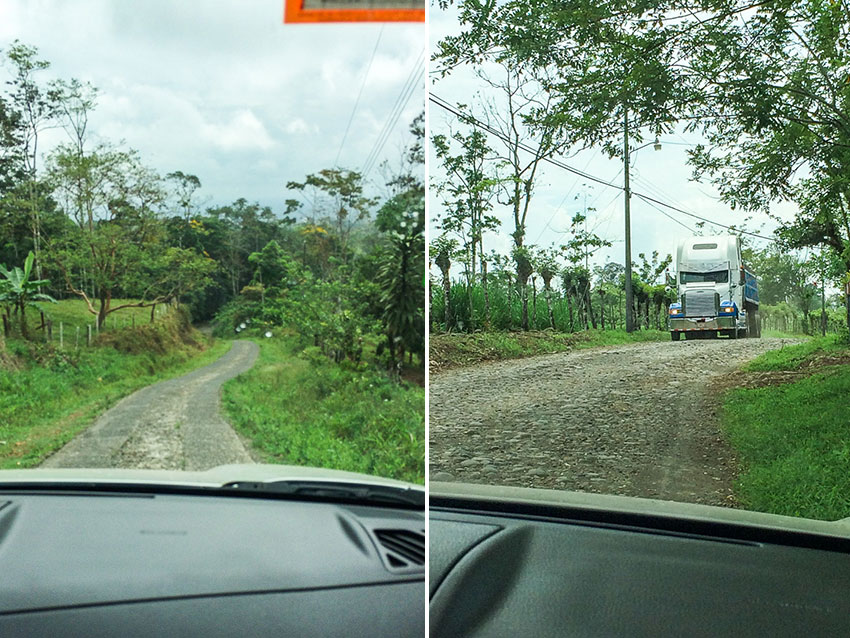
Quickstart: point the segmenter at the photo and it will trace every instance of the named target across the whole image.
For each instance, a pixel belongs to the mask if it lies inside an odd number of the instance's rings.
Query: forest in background
[[[50,65],[33,46],[16,42],[3,52],[8,78],[0,95],[0,282],[1,350],[6,338],[44,341],[44,334],[34,334],[26,311],[49,315],[52,300],[79,299],[97,327],[107,329],[126,308],[151,308],[176,302],[190,312],[193,321],[212,321],[221,335],[233,336],[249,321],[255,334],[284,327],[298,335],[303,343],[335,361],[370,362],[397,374],[404,364],[420,369],[424,364],[424,114],[410,124],[410,142],[401,165],[392,170],[384,165],[383,196],[374,196],[360,172],[337,167],[280,180],[284,210],[275,210],[244,197],[231,203],[202,207],[203,184],[197,176],[179,167],[163,176],[148,166],[138,152],[90,131],[89,120],[97,105],[98,88],[73,78],[44,80]],[[44,152],[45,130],[63,129],[66,140]]]
[[[528,223],[538,214],[535,199],[544,162],[580,174],[558,158],[594,147],[623,162],[635,150],[676,131],[698,134],[703,141],[687,152],[694,179],[713,184],[721,200],[740,215],[731,227],[687,219],[696,234],[732,233],[753,240],[749,224],[756,214],[777,223],[773,235],[748,244],[748,259],[762,283],[762,318],[767,329],[801,333],[838,330],[846,333],[850,318],[850,295],[838,294],[850,280],[850,143],[850,82],[846,81],[850,54],[845,2],[758,3],[721,1],[687,4],[664,2],[572,3],[570,12],[551,0],[512,0],[496,4],[461,0],[438,5],[456,7],[461,29],[438,42],[431,60],[437,94],[441,79],[464,72],[474,76],[467,101],[455,105],[432,94],[433,105],[454,118],[431,138],[445,177],[433,184],[441,206],[434,216],[431,249],[431,331],[620,329],[625,323],[625,286],[623,263],[598,264],[593,255],[611,242],[586,227],[592,209],[572,210],[570,228],[556,246],[534,246],[527,238]],[[664,329],[666,305],[672,300],[663,275],[672,259],[661,250],[632,259],[636,327]],[[792,203],[797,211],[792,219],[779,218],[771,207],[778,202]],[[672,219],[677,207],[632,191],[632,197],[666,209]],[[497,254],[487,244],[498,233],[511,247]]]

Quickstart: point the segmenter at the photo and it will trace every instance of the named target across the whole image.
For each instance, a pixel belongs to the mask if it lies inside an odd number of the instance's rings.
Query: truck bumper
[[[738,321],[736,317],[730,316],[728,317],[695,317],[687,318],[675,317],[670,317],[669,321],[671,332],[682,332],[699,331],[712,332],[735,329]]]

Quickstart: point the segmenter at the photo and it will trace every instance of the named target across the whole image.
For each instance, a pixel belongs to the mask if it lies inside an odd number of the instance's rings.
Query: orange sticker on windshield
[[[421,22],[425,20],[425,0],[285,0],[284,23],[356,22]]]

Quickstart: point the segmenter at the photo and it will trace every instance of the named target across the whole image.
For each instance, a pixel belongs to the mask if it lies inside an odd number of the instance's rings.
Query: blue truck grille
[[[716,316],[719,305],[719,295],[713,290],[695,290],[686,292],[684,300],[684,317],[711,317]]]

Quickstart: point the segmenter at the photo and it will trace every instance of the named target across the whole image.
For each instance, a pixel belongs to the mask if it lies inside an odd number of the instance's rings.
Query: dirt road
[[[42,467],[129,468],[158,469],[203,470],[226,463],[251,463],[251,458],[235,432],[221,416],[219,410],[220,387],[226,381],[251,368],[258,354],[258,346],[251,341],[235,341],[228,352],[213,363],[178,378],[160,382],[142,389],[125,398],[105,413],[88,429],[42,463]]]
[[[778,339],[749,339],[645,343],[499,362],[431,374],[430,381],[429,451],[431,479],[583,491],[729,506],[734,505],[732,492],[736,460],[721,434],[716,399],[706,389],[709,383],[769,349],[780,348],[793,341]]]

